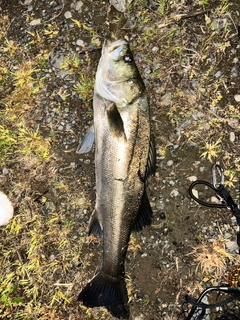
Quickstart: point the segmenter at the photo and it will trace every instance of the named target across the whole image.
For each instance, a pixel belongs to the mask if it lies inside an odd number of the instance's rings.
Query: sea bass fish
[[[96,77],[93,102],[94,110],[94,130],[90,130],[89,136],[94,131],[95,147],[96,199],[95,209],[90,219],[89,233],[103,237],[103,262],[98,272],[80,293],[78,300],[88,307],[104,306],[116,317],[125,319],[129,318],[128,296],[124,276],[124,264],[131,232],[141,230],[145,226],[151,224],[152,218],[152,212],[146,192],[146,178],[155,171],[155,148],[151,135],[149,115],[149,106],[145,87],[133,58],[127,40],[118,40],[116,41],[105,41],[98,67]],[[90,139],[86,139],[78,154],[90,149],[86,145]]]

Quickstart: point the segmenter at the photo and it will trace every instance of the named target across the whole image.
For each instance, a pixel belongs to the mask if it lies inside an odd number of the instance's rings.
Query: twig
[[[202,12],[197,12],[190,14],[186,14],[176,15],[176,18],[169,22],[165,24],[161,24],[157,27],[162,28],[163,28],[170,25],[185,19],[193,18],[194,17],[205,14],[211,11],[209,8],[208,10],[200,11]]]

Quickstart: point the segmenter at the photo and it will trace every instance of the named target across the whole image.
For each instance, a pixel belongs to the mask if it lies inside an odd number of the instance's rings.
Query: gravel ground
[[[212,284],[219,285],[228,281],[228,268],[234,263],[239,264],[236,241],[237,223],[228,210],[201,207],[189,198],[188,189],[192,181],[199,179],[211,182],[211,163],[219,162],[225,171],[226,185],[235,201],[239,202],[239,177],[240,163],[239,140],[240,116],[239,65],[240,43],[237,35],[240,7],[237,1],[225,8],[227,1],[190,1],[166,1],[164,7],[161,1],[134,1],[125,13],[118,12],[103,1],[97,2],[68,0],[64,1],[0,0],[1,17],[8,16],[9,21],[2,37],[0,59],[7,61],[6,39],[13,41],[19,45],[22,51],[12,56],[10,70],[15,73],[22,61],[30,61],[39,54],[43,57],[42,67],[35,71],[33,81],[44,79],[44,83],[30,108],[23,108],[25,128],[39,132],[46,142],[50,139],[51,158],[48,162],[38,165],[33,156],[23,160],[14,155],[10,156],[1,167],[0,178],[0,190],[8,194],[15,207],[15,222],[22,224],[19,232],[11,226],[0,229],[2,240],[0,258],[4,258],[1,266],[0,279],[5,279],[10,272],[16,273],[13,283],[19,283],[18,292],[24,298],[20,306],[13,303],[7,307],[1,299],[0,319],[114,319],[103,309],[87,310],[76,302],[77,295],[101,264],[102,244],[98,239],[86,237],[87,224],[94,206],[95,197],[94,152],[80,156],[75,153],[79,142],[92,123],[92,90],[102,42],[111,30],[120,37],[126,35],[132,45],[135,59],[146,85],[151,105],[151,120],[156,139],[157,157],[157,171],[155,176],[150,178],[148,183],[150,200],[154,214],[153,225],[132,236],[126,260],[126,276],[130,300],[131,320],[184,319],[180,309],[187,293],[197,297],[204,288]],[[17,261],[28,267],[33,258],[29,246],[39,227],[39,235],[43,234],[47,244],[38,249],[40,265],[44,266],[56,262],[56,271],[47,270],[45,275],[18,275]],[[23,282],[26,277],[38,282],[41,289],[36,298],[27,294]],[[217,262],[224,260],[224,267],[211,265],[215,251],[220,248],[231,254],[227,264],[220,252]],[[1,111],[5,112],[7,98],[13,91],[11,85],[3,83],[0,92],[2,98]],[[198,190],[199,196],[210,198],[210,194],[205,190]],[[59,287],[65,296],[56,296]],[[27,308],[28,303],[33,307],[34,315]],[[1,125],[5,125],[6,119],[0,117]]]

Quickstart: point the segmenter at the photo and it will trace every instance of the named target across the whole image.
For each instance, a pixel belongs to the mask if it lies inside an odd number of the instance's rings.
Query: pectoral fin
[[[108,106],[107,111],[107,116],[109,127],[109,129],[114,138],[122,138],[126,139],[124,128],[124,124],[120,114],[115,104],[113,103],[112,103]]]
[[[76,152],[78,154],[88,153],[92,148],[94,140],[94,129],[93,125],[92,125],[82,141],[79,141],[79,144],[77,149]]]

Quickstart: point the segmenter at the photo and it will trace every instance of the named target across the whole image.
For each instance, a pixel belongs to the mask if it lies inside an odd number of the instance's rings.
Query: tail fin
[[[105,275],[100,271],[87,285],[81,292],[78,297],[78,301],[82,301],[85,306],[93,308],[94,307],[104,306],[111,312],[113,316],[123,319],[129,319],[129,315],[128,298],[126,286],[124,278],[116,280]]]

